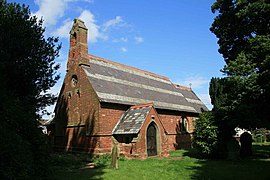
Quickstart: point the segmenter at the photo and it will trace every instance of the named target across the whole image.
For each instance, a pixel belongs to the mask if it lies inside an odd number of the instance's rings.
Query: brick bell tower
[[[85,74],[83,69],[80,65],[89,65],[89,58],[88,51],[87,36],[88,30],[85,25],[83,21],[75,17],[70,33],[70,45],[68,58],[67,65],[67,71],[64,82],[64,90],[63,95],[65,96],[66,110],[66,116],[67,122],[69,126],[73,125],[75,126],[79,124],[82,125],[85,121],[84,117],[82,117],[82,109],[81,105],[82,103],[81,98],[83,94],[81,89],[84,89],[84,84]]]
[[[87,60],[88,52],[87,36],[88,30],[85,25],[83,21],[75,17],[72,28],[70,32],[70,45],[68,61],[67,66],[67,71],[69,71],[69,69],[76,69],[77,66],[81,64],[88,64]]]

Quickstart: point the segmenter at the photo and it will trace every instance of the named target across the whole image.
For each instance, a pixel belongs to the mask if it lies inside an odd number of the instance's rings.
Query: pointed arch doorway
[[[147,131],[147,155],[149,156],[153,156],[157,155],[157,129],[154,123],[153,122],[148,126]]]

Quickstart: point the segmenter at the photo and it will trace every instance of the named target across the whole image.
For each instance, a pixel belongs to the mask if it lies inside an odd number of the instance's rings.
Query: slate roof
[[[125,112],[118,122],[113,131],[112,134],[116,135],[129,134],[138,134],[143,124],[146,119],[147,115],[152,107],[153,106],[142,106],[144,107],[140,107],[134,108],[132,107]]]
[[[172,83],[168,78],[145,71],[100,58],[90,55],[89,56],[89,66],[82,66],[89,80],[97,94],[101,102],[106,102],[130,105],[134,105],[152,103],[154,104],[155,108],[162,109],[181,111],[185,112],[200,113],[207,110],[207,108],[195,94],[188,88],[183,88]]]

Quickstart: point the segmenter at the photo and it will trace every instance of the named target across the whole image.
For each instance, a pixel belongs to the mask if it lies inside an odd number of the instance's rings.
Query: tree
[[[21,6],[15,3],[8,3],[4,0],[0,0],[0,70],[1,74],[0,79],[0,117],[1,121],[0,126],[0,178],[23,179],[29,178],[34,176],[41,177],[41,173],[46,174],[46,166],[48,155],[45,147],[46,143],[41,131],[38,127],[37,119],[39,118],[38,112],[43,111],[46,106],[52,104],[56,100],[55,96],[47,92],[55,84],[59,77],[56,73],[59,67],[54,60],[58,55],[60,47],[57,43],[58,39],[53,37],[45,38],[44,33],[45,29],[42,26],[42,20],[37,20],[36,16],[31,16],[29,8],[24,5]]]
[[[240,90],[243,86],[238,80],[232,77],[228,78],[211,78],[209,92],[211,99],[211,101],[214,107],[212,111],[213,117],[213,123],[217,128],[218,133],[217,136],[217,142],[215,156],[219,158],[231,158],[229,155],[233,153],[228,151],[235,150],[235,144],[232,137],[235,133],[234,129],[238,126],[243,127],[249,126],[251,123],[256,122],[251,116],[250,112],[246,112],[240,109],[241,105],[238,97]]]
[[[270,1],[264,0],[217,0],[212,6],[212,12],[217,14],[210,29],[214,33],[218,39],[219,48],[219,52],[223,55],[226,65],[221,71],[227,76],[220,79],[216,78],[212,78],[209,90],[212,102],[214,106],[213,111],[215,118],[215,122],[219,130],[218,140],[220,145],[220,149],[226,149],[228,143],[234,132],[234,128],[237,126],[244,128],[264,127],[269,126],[270,113],[269,109],[270,95],[270,32]]]
[[[258,127],[264,125],[267,121],[269,124],[270,114],[268,109],[270,98],[270,43],[270,2],[266,0],[217,0],[212,6],[212,10],[214,13],[218,13],[210,29],[215,34],[218,39],[219,48],[219,52],[223,55],[226,65],[221,71],[226,75],[225,80],[220,80],[221,85],[228,87],[225,94],[227,94],[225,106],[231,106],[230,114],[240,125],[248,127]]]

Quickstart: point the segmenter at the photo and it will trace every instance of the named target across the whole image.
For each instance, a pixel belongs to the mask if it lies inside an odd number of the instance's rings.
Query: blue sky
[[[74,18],[78,17],[83,20],[88,28],[88,39],[89,53],[97,56],[165,76],[169,78],[175,83],[189,87],[190,83],[193,90],[206,105],[211,109],[211,105],[208,91],[209,87],[209,82],[212,77],[221,77],[220,69],[225,65],[222,57],[218,52],[217,38],[209,30],[215,16],[211,11],[211,6],[215,0],[128,0],[32,0],[10,1],[7,2],[23,3],[30,6],[31,13],[39,17],[43,17],[46,36],[58,36],[62,45],[60,56],[57,60],[61,65],[60,73],[62,78],[51,91],[57,94],[60,90],[65,73],[69,44],[69,32]],[[54,109],[50,106],[49,111]]]

